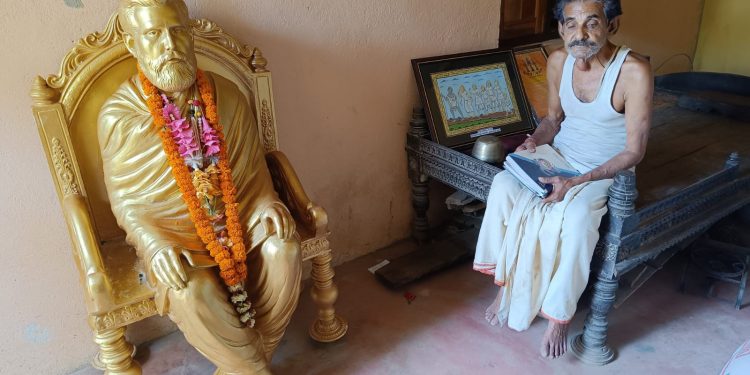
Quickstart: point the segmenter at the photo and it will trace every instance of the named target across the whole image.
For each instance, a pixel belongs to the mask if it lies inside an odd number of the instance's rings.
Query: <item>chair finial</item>
[[[30,94],[32,101],[34,105],[43,105],[52,104],[57,97],[57,92],[53,89],[49,87],[45,79],[40,76],[37,76],[32,84],[32,88]]]
[[[251,63],[253,70],[257,73],[268,72],[267,67],[266,69],[267,64],[267,60],[263,55],[259,48],[255,48],[253,53],[253,57]]]

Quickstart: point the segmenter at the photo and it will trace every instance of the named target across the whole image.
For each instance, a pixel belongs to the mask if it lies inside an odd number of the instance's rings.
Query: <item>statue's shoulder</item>
[[[99,111],[97,122],[97,128],[100,144],[106,144],[113,134],[127,130],[148,118],[150,116],[144,95],[141,89],[137,74],[122,83],[103,103]],[[142,121],[132,121],[139,118]]]
[[[217,105],[236,105],[242,102],[247,102],[247,99],[236,83],[229,79],[217,73],[209,71],[205,71],[205,73],[213,85],[216,97]]]
[[[100,119],[103,114],[113,111],[134,111],[139,112],[148,111],[144,94],[139,81],[137,73],[124,81],[104,102],[100,111]]]

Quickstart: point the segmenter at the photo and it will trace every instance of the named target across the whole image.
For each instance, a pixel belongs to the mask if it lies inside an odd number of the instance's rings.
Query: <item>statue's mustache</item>
[[[568,48],[579,47],[577,46],[583,47],[594,48],[598,46],[598,44],[592,41],[584,40],[576,40],[568,44]]]
[[[167,63],[176,63],[189,64],[186,55],[179,52],[170,52],[172,53],[165,54],[159,57],[153,64],[157,71],[161,71]]]

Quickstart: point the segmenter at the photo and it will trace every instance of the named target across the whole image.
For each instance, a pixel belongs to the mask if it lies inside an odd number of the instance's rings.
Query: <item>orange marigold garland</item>
[[[233,259],[237,263],[236,269],[242,276],[243,282],[246,277],[247,272],[245,258],[246,260],[246,253],[244,245],[242,228],[239,219],[238,206],[236,202],[236,189],[232,181],[231,170],[228,161],[227,149],[224,147],[225,143],[223,128],[219,121],[212,86],[203,72],[198,70],[197,81],[200,95],[205,105],[205,116],[211,126],[213,126],[221,146],[218,152],[218,164],[221,188],[225,205],[226,219],[226,225],[230,238],[235,245],[232,248]]]
[[[236,198],[236,190],[232,178],[222,126],[220,125],[212,86],[204,73],[198,69],[197,82],[202,103],[196,99],[189,102],[191,107],[188,118],[183,118],[174,104],[149,81],[139,66],[139,78],[147,98],[147,104],[162,141],[163,147],[173,174],[190,214],[198,235],[218,265],[220,276],[231,293],[231,300],[243,324],[254,326],[254,314],[243,286],[247,276],[246,253]],[[212,199],[217,194],[221,195],[225,212],[216,212]],[[197,132],[201,132],[202,146],[196,141]],[[211,182],[220,184],[219,190]],[[203,168],[207,160],[209,165]]]

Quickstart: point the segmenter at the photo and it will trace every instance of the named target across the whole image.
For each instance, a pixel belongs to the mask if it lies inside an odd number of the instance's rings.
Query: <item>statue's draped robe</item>
[[[506,170],[494,177],[478,239],[474,265],[475,270],[493,276],[496,284],[505,288],[498,312],[499,320],[516,330],[526,330],[538,314],[558,323],[568,323],[575,313],[577,302],[584,290],[589,278],[590,264],[599,235],[598,228],[602,218],[606,213],[607,191],[613,180],[607,179],[583,183],[570,189],[560,203],[547,204],[522,185]],[[578,172],[585,173],[605,163],[625,148],[626,134],[624,115],[612,109],[611,99],[621,68],[629,52],[629,48],[623,47],[604,74],[597,98],[589,103],[582,102],[575,96],[572,83],[574,58],[569,55],[565,63],[559,93],[565,118],[553,144]]]
[[[170,168],[137,76],[125,82],[104,104],[99,116],[98,132],[105,180],[112,209],[120,227],[125,230],[128,243],[135,247],[140,258],[144,261],[150,282],[156,286],[157,307],[161,313],[168,313],[183,331],[190,342],[223,370],[232,373],[254,366],[260,372],[280,339],[297,302],[300,276],[300,255],[297,241],[282,242],[272,233],[266,233],[260,219],[261,209],[278,200],[266,163],[252,110],[247,99],[233,83],[215,74],[208,74],[214,86],[220,122],[223,126],[239,205],[240,221],[245,229],[248,254],[248,278],[246,286],[257,315],[256,329],[242,328],[227,295],[226,289],[218,275],[218,267],[200,239]],[[172,290],[156,280],[151,269],[151,260],[156,252],[167,247],[174,248],[182,257],[189,281],[188,288],[178,291]],[[186,115],[186,97],[177,103]],[[198,96],[194,86],[190,99]]]

